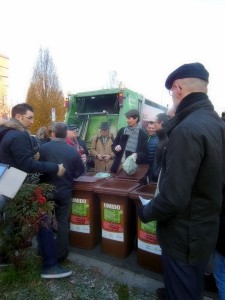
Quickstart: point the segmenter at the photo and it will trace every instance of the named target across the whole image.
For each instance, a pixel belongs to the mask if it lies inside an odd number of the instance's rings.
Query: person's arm
[[[138,138],[138,143],[136,152],[137,154],[137,158],[136,162],[137,164],[141,164],[148,163],[148,152],[149,152],[147,143],[148,141],[148,137],[147,133],[142,130],[140,130]]]
[[[166,170],[161,181],[160,192],[149,204],[142,206],[139,210],[139,216],[143,222],[148,222],[154,220],[160,221],[161,220],[166,220],[172,217],[174,217],[184,212],[190,203],[192,189],[201,163],[204,156],[200,139],[193,138],[193,133],[186,128],[179,128],[174,135],[173,133],[169,140],[166,153]]]
[[[120,145],[121,136],[123,134],[124,128],[121,128],[118,132],[115,139],[112,144],[111,147],[112,151],[115,155],[116,157],[119,153],[120,154],[123,149],[122,150],[122,145]],[[120,149],[119,147],[120,146]]]
[[[84,151],[84,152],[86,155],[87,157],[89,154],[89,152],[87,147],[85,141],[81,140],[81,146],[83,147]]]
[[[9,150],[12,156],[12,158],[15,163],[16,168],[17,168],[27,173],[53,173],[57,174],[58,172],[62,173],[63,172],[63,168],[57,164],[56,163],[37,161],[39,160],[34,160],[33,155],[33,151],[30,140],[29,136],[22,132],[21,132],[12,138],[10,143],[9,146]]]
[[[74,168],[73,173],[73,177],[74,179],[79,177],[80,176],[85,173],[85,168],[82,160],[80,156],[81,155],[75,154],[75,162],[73,164]]]
[[[95,158],[97,158],[98,153],[96,149],[97,143],[97,136],[95,136],[92,140],[90,148],[90,154]]]

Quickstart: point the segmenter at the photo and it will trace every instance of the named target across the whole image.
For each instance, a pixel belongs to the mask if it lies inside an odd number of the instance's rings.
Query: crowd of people
[[[28,173],[41,173],[40,181],[56,186],[54,197],[57,226],[56,241],[52,228],[39,227],[37,237],[39,250],[42,258],[41,278],[61,278],[71,275],[71,271],[64,268],[59,264],[68,256],[68,240],[69,218],[73,188],[73,179],[85,173],[88,156],[93,156],[95,172],[108,172],[117,173],[122,167],[124,161],[130,156],[134,157],[137,164],[148,164],[147,184],[157,183],[159,192],[149,203],[138,208],[138,215],[143,223],[157,220],[157,235],[162,251],[163,272],[165,288],[156,290],[158,298],[173,300],[203,299],[204,283],[204,275],[210,256],[214,258],[214,275],[220,299],[225,300],[225,132],[225,116],[219,117],[207,95],[208,89],[209,73],[201,63],[193,63],[180,66],[167,77],[165,84],[173,100],[173,109],[157,114],[154,119],[147,123],[146,128],[142,129],[139,111],[133,108],[125,113],[127,126],[120,129],[115,137],[111,132],[109,121],[101,123],[99,130],[92,139],[89,151],[84,141],[79,138],[79,126],[56,122],[50,127],[41,127],[35,137],[30,135],[28,129],[34,121],[34,109],[24,102],[13,107],[11,120],[0,125],[0,159],[2,163],[15,167]],[[8,255],[0,250],[0,263],[4,264]],[[5,199],[1,196],[0,206],[3,210],[5,205],[1,205]]]

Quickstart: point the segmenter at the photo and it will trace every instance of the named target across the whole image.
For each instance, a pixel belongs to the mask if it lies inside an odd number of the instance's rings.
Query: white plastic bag
[[[128,175],[132,175],[136,173],[137,169],[136,158],[137,156],[132,154],[132,155],[127,157],[125,161],[123,162],[122,167],[124,170]]]

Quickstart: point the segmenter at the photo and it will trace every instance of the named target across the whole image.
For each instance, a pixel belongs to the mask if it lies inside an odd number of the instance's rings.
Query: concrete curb
[[[150,292],[150,293],[154,293],[157,288],[163,287],[163,282],[158,281],[149,277],[129,271],[129,270],[118,267],[92,258],[81,255],[71,252],[70,251],[68,258],[69,261],[82,265],[89,268],[93,267],[97,267],[101,272],[104,275],[109,278],[114,280],[119,281],[130,286],[133,286],[138,288],[142,288]]]
[[[138,288],[144,289],[150,293],[154,294],[157,288],[163,287],[163,282],[144,275],[133,272],[121,267],[115,266],[105,262],[89,257],[72,252],[70,252],[68,258],[69,261],[76,264],[81,265],[87,268],[95,267],[99,269],[101,273],[112,280],[119,281],[124,284]],[[212,297],[204,296],[204,300],[215,300],[219,297]]]

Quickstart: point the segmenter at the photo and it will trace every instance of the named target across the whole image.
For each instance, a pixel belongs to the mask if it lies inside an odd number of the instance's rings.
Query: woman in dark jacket
[[[136,164],[143,164],[147,163],[148,155],[148,151],[147,144],[148,136],[146,132],[138,125],[140,118],[138,110],[132,109],[126,113],[127,122],[128,126],[124,128],[124,127],[120,129],[112,145],[112,150],[116,156],[112,165],[111,170],[115,174],[119,168],[121,163],[129,156],[136,152],[137,156]]]
[[[47,126],[42,126],[44,127],[40,127],[37,132],[36,136],[37,142],[40,148],[44,143],[51,141],[49,131]]]

